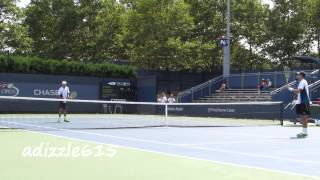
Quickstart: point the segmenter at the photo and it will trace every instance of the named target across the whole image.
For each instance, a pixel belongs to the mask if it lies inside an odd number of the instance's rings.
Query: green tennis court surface
[[[89,179],[107,179],[118,180],[122,179],[139,180],[170,180],[177,179],[192,180],[199,179],[203,180],[207,179],[232,180],[251,180],[268,180],[272,179],[291,180],[313,179],[313,178],[287,174],[273,171],[250,168],[228,165],[206,161],[162,154],[120,147],[116,147],[108,145],[78,140],[68,139],[36,132],[32,132],[20,130],[2,129],[0,131],[1,150],[0,159],[0,179],[7,180],[45,180],[68,179],[80,180]],[[28,155],[26,148],[30,147],[34,151],[42,145],[48,149],[53,147],[62,148],[60,147],[85,148],[94,151],[98,148],[106,149],[111,148],[109,156],[103,155],[98,157],[92,156],[73,157],[69,156],[59,157],[45,157],[44,148],[42,148],[42,153],[43,157],[36,157],[37,153],[33,152],[34,157],[29,156],[23,157]],[[93,155],[98,155],[97,152]]]

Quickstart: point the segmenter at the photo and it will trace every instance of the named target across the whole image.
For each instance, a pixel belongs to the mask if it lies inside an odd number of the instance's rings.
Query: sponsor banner
[[[24,83],[18,82],[20,83],[8,82],[3,82],[1,83],[0,84],[0,95],[3,96],[19,96],[30,97],[51,98],[57,98],[58,96],[58,89],[60,88],[59,84],[34,83]],[[71,97],[79,99],[84,99],[95,100],[99,99],[99,85],[85,85],[71,84],[69,85],[71,96]]]
[[[14,85],[13,83],[7,82],[0,82],[0,95],[3,96],[18,96],[20,92],[19,88]]]
[[[169,105],[168,108],[168,116],[178,116],[201,117],[217,117],[238,118],[261,119],[281,119],[282,114],[281,111],[281,105],[250,105],[242,104],[240,105],[197,105],[185,106],[181,105],[181,106],[177,105],[173,106]],[[165,115],[165,106],[137,105],[110,104],[105,106],[104,113],[109,113],[132,114],[130,113],[138,114]]]
[[[130,87],[131,86],[131,82],[127,81],[118,81],[112,80],[109,82],[107,82],[107,85],[111,86],[122,87]]]
[[[2,82],[0,85],[0,96],[18,96],[27,97],[50,98],[58,98],[58,90],[61,86],[58,84],[38,83],[6,82]],[[0,112],[33,112],[42,113],[53,112],[57,112],[58,108],[58,102],[50,102],[28,101],[4,101],[0,103]],[[94,85],[78,84],[73,84],[71,82],[69,86],[71,94],[70,96],[76,99],[98,100],[100,96],[99,84]],[[68,111],[71,112],[84,113],[89,112],[94,113],[101,112],[101,104],[75,103],[69,103],[68,106]]]
[[[280,118],[281,116],[281,106],[279,105],[250,105],[246,104],[236,105],[229,104],[231,105],[207,105],[199,106],[201,105],[185,106],[169,106],[168,109],[168,114],[171,115],[191,116],[208,117],[220,117],[241,118],[248,118],[265,119],[269,119]]]
[[[105,100],[118,99],[131,100],[135,100],[135,89],[133,86],[132,82],[128,79],[104,79],[101,86],[101,98]]]

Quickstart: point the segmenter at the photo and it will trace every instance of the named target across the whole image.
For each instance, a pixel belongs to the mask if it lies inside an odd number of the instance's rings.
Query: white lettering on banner
[[[16,94],[16,90],[14,89],[1,89],[0,91],[1,95],[12,95]]]
[[[128,87],[132,84],[129,82],[109,82],[108,85],[113,86],[124,86]]]
[[[58,96],[58,90],[54,90],[42,89],[34,89],[34,95],[37,96]]]
[[[18,96],[19,94],[19,89],[12,83],[0,83],[0,95],[3,96]]]
[[[236,112],[236,110],[232,108],[208,108],[208,113],[220,112],[223,113],[232,113]]]
[[[172,111],[181,112],[185,109],[182,107],[168,107],[168,111]]]

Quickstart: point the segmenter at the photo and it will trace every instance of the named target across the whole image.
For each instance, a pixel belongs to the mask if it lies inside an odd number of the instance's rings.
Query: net
[[[0,96],[0,127],[5,128],[33,129],[38,130],[84,129],[109,129],[132,128],[155,127],[203,127],[248,126],[277,125],[282,124],[282,114],[283,110],[281,102],[254,102],[232,103],[175,103],[171,104],[161,103],[137,102],[114,101],[86,100],[69,99],[67,102],[67,108],[68,112],[67,119],[72,122],[66,123],[58,123],[58,105],[63,101],[62,99],[42,98],[20,97],[10,97]]]

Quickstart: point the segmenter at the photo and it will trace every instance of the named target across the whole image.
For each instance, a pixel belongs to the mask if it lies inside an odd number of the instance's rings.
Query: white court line
[[[217,163],[217,164],[233,166],[244,168],[260,170],[278,173],[292,175],[317,179],[320,179],[320,177],[299,173],[294,173],[294,172],[278,170],[265,168],[252,166],[239,164],[214,160],[205,159],[175,154],[171,153],[167,153],[159,151],[145,149],[128,146],[104,143],[98,141],[90,140],[86,140],[78,138],[63,136],[64,135],[59,135],[51,134],[47,132],[41,132],[29,130],[22,129],[21,131],[24,131],[36,134],[40,134],[47,135],[64,139],[75,140],[83,142],[91,143],[95,143],[105,145],[113,145],[127,149],[146,152],[154,153],[162,155],[170,156],[171,157],[182,158],[192,160],[197,160],[206,162]],[[66,129],[58,129],[54,128],[54,129],[63,131]]]
[[[156,144],[168,145],[182,148],[189,149],[206,150],[218,152],[223,153],[233,154],[251,157],[263,158],[270,159],[280,160],[296,162],[303,163],[308,163],[320,165],[320,162],[316,161],[302,160],[298,159],[288,158],[276,156],[266,155],[250,153],[247,153],[235,151],[226,150],[215,148],[196,147],[192,147],[182,146],[178,144],[169,143],[158,141],[148,140],[137,138],[130,138],[119,136],[115,136],[111,135],[103,134],[89,132],[83,131],[85,132],[80,131],[72,130],[70,131],[73,132],[85,134],[98,136],[103,137],[109,137],[117,139],[129,140],[132,141],[144,142]]]
[[[193,143],[187,144],[178,144],[181,146],[196,146],[207,145],[224,144],[238,144],[255,143],[260,143],[271,142],[286,141],[290,139],[287,138],[280,138],[271,140],[267,139],[259,139],[255,140],[239,141],[225,141],[211,142],[197,143],[191,144]]]
[[[246,132],[240,132],[242,133],[236,132],[227,131],[229,132],[225,135],[223,136],[232,135],[239,135],[243,137],[244,136],[248,137],[252,137],[255,136],[253,137],[269,138],[280,138],[278,137],[263,134],[259,134],[255,132],[255,134]],[[212,131],[212,129],[208,130],[208,128],[203,128],[202,131],[203,132],[195,131],[191,128],[186,128],[188,132],[192,131],[195,132],[199,134],[200,133],[205,134],[209,132],[212,133],[221,134],[221,130],[220,132],[218,127],[218,131]],[[227,127],[225,128],[229,128],[231,129],[235,127]],[[288,138],[286,137],[279,137],[282,138]],[[183,128],[178,128],[181,129],[185,129]],[[171,128],[173,127],[168,127]],[[242,126],[241,128],[243,128]]]
[[[65,129],[50,127],[45,126],[33,125],[23,123],[19,123],[12,122],[8,123],[11,124],[27,126],[53,130],[71,132],[75,133],[92,135],[96,136],[103,137],[118,139],[137,142],[150,143],[154,144],[167,145],[181,148],[202,150],[211,151],[230,154],[251,157],[269,159],[279,160],[295,162],[313,164],[320,165],[320,162],[318,161],[303,160],[299,159],[290,158],[275,156],[259,154],[251,153],[240,152],[236,151],[226,150],[216,148],[196,147],[181,146],[180,144],[169,143],[165,142],[149,140],[137,138],[124,137],[105,134],[93,133],[94,132],[81,131]]]
[[[62,135],[57,135],[48,133],[29,130],[21,130],[23,131],[30,132],[36,134],[40,134],[47,135],[55,137],[63,138],[64,139],[75,140],[84,142],[101,144],[106,145],[113,145],[124,148],[139,151],[149,152],[172,157],[188,159],[192,160],[196,160],[214,163],[225,165],[240,167],[244,168],[260,170],[278,173],[292,175],[305,177],[317,179],[320,179],[320,177],[305,174],[279,170],[265,168],[252,166],[233,163],[206,159],[187,156],[170,153],[167,153],[159,151],[151,150],[140,148],[122,145],[114,144],[102,143],[98,141],[90,140],[86,140],[78,138],[64,136]],[[44,127],[40,126],[41,129],[42,128],[52,129],[62,131],[69,131],[73,132],[73,130],[61,129],[49,127]],[[82,133],[79,131],[74,131],[74,132],[78,133]],[[27,126],[34,126],[35,125],[31,125],[25,124]],[[24,125],[23,124],[19,124],[22,125]],[[35,126],[38,127],[40,127],[39,126]]]

